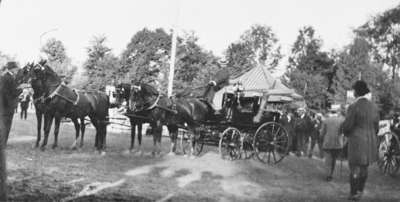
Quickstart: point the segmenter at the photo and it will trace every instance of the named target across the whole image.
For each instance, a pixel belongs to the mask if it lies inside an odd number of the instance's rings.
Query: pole
[[[180,4],[179,0],[178,0],[177,5],[177,12],[175,21],[172,32],[172,42],[171,49],[170,68],[168,80],[168,92],[167,90],[168,97],[170,97],[172,96],[173,86],[174,75],[176,55],[176,48],[177,38],[178,26],[179,12],[179,8]]]
[[[170,97],[172,96],[173,86],[174,75],[175,63],[176,49],[177,33],[176,35],[177,30],[174,29],[173,31],[172,38],[171,56],[170,63],[170,68],[168,80],[168,97]]]

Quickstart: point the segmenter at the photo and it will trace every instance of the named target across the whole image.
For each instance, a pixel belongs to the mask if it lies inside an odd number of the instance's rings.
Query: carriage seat
[[[213,110],[214,114],[214,115],[218,116],[222,114],[222,110],[217,110],[215,106],[207,100],[205,99],[200,99],[202,102],[206,104],[209,108]]]

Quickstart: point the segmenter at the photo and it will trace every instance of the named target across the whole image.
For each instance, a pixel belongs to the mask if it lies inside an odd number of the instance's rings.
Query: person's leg
[[[329,149],[327,149],[325,153],[325,162],[326,166],[327,174],[326,180],[329,181],[333,180],[332,179],[332,172],[333,174],[332,169],[332,151]]]
[[[360,195],[360,198],[363,193],[366,181],[368,177],[368,167],[366,164],[365,166],[361,166],[360,169],[360,171],[359,182],[358,188],[357,192],[358,191]]]
[[[12,115],[3,116],[5,123],[5,131],[6,135],[5,144],[6,146],[8,141],[10,130],[11,130],[13,115],[15,114],[10,114]]]
[[[5,141],[6,136],[5,123],[4,119],[0,119],[0,201],[6,201],[7,199],[7,193],[6,178],[7,180],[6,173],[6,160],[5,151],[6,143],[5,145],[6,139]]]
[[[349,182],[350,184],[350,195],[348,199],[351,200],[358,200],[357,192],[358,190],[360,167],[357,165],[355,165],[349,164],[350,170]]]

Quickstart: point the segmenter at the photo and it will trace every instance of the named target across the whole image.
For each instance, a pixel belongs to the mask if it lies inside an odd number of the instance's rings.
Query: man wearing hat
[[[18,104],[18,100],[19,96],[22,91],[23,90],[18,88],[17,89],[18,85],[15,79],[15,76],[19,68],[16,62],[10,61],[12,62],[8,62],[4,68],[4,72],[1,74],[0,85],[0,93],[1,98],[0,105],[0,114],[2,117],[2,126],[1,130],[4,130],[5,138],[2,140],[7,143],[8,138],[11,127],[13,116],[15,111],[14,110]]]
[[[298,116],[295,123],[295,128],[297,143],[297,148],[296,155],[299,157],[303,155],[306,155],[307,147],[307,138],[309,137],[309,133],[312,131],[313,125],[311,121],[311,118],[307,115],[306,110],[305,108],[300,108],[297,110]]]
[[[4,151],[10,130],[13,116],[15,107],[18,103],[18,96],[22,90],[17,88],[17,84],[15,80],[14,76],[18,70],[18,65],[14,62],[8,62],[5,67],[0,77],[0,139],[0,201],[7,201],[6,186],[6,174],[5,153]]]
[[[378,160],[378,154],[377,135],[379,128],[379,112],[377,106],[366,98],[364,96],[370,92],[367,85],[364,81],[359,80],[354,83],[353,88],[356,101],[349,106],[343,126],[344,135],[348,137],[348,159],[350,170],[350,193],[349,200],[357,201],[361,198],[368,175],[368,166]]]
[[[325,160],[327,168],[327,175],[326,180],[331,182],[334,171],[336,163],[336,159],[337,159],[343,147],[343,136],[341,128],[344,118],[339,111],[339,109],[332,108],[329,112],[327,117],[323,123],[321,131],[321,136],[323,140],[322,147],[326,154],[325,156]]]

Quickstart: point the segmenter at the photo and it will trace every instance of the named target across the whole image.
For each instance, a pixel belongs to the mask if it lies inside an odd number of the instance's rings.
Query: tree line
[[[331,104],[336,102],[343,103],[346,99],[346,91],[350,89],[353,82],[360,78],[366,81],[371,88],[373,98],[381,108],[382,115],[387,114],[399,106],[400,90],[399,80],[400,44],[400,5],[378,14],[353,30],[354,36],[351,43],[339,49],[327,51],[323,50],[323,41],[312,26],[306,26],[301,28],[289,54],[286,58],[281,52],[281,47],[277,36],[270,26],[257,24],[244,31],[238,40],[228,45],[223,57],[231,75],[236,76],[258,65],[266,66],[273,72],[279,64],[287,64],[285,72],[281,79],[285,84],[294,89],[305,98],[307,105],[311,108],[319,110],[327,109]],[[65,76],[65,80],[70,82],[77,87],[83,88],[88,90],[103,89],[105,85],[117,82],[135,82],[139,81],[152,82],[164,93],[167,87],[171,44],[171,32],[161,28],[152,30],[144,28],[133,35],[120,56],[115,55],[107,45],[107,36],[94,36],[87,47],[87,58],[83,65],[85,79],[73,79],[78,68],[71,64],[71,60],[67,55],[65,47],[61,41],[53,38],[48,40],[41,50],[58,73]],[[176,65],[174,83],[174,90],[179,91],[189,87],[196,87],[206,84],[221,67],[218,62],[222,59],[199,45],[198,38],[194,32],[188,32],[177,38]],[[5,57],[0,53],[0,59]]]

